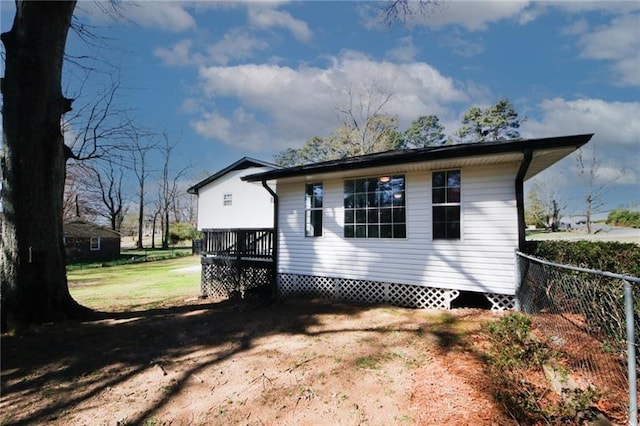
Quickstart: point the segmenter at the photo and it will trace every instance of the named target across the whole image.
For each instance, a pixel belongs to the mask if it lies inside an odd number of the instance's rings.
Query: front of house
[[[515,252],[524,242],[524,216],[523,183],[588,142],[593,135],[577,135],[551,138],[478,143],[389,152],[264,172],[243,177],[245,181],[277,185],[276,216],[276,269],[278,292],[283,297],[299,295],[327,297],[372,303],[382,303],[425,308],[449,308],[452,301],[463,291],[483,294],[495,309],[513,308],[516,289],[516,269]]]

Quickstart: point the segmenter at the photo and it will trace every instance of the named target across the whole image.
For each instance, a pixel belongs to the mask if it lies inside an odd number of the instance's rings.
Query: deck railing
[[[259,229],[203,229],[201,260],[202,267],[201,290],[203,296],[232,297],[239,295],[244,298],[253,295],[260,297],[269,297],[273,291],[275,261],[274,256],[274,230],[270,228]]]
[[[202,230],[203,234],[202,255],[207,256],[233,257],[239,259],[258,259],[271,260],[273,256],[274,232],[272,228],[261,228],[259,229],[206,229]]]

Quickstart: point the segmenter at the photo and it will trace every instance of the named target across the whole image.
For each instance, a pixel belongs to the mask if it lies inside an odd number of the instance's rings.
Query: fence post
[[[624,279],[624,286],[625,315],[626,319],[627,352],[628,372],[629,394],[629,426],[638,426],[637,416],[638,412],[637,392],[636,351],[635,347],[634,326],[633,299],[633,291],[631,283]]]
[[[520,258],[518,250],[516,248],[515,253],[515,278],[514,276],[516,287],[515,285],[514,306],[514,311],[521,311],[521,305],[520,300],[521,290],[520,288],[522,284],[522,279],[520,267]]]

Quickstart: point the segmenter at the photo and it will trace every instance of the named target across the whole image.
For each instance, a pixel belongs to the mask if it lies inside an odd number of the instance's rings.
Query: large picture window
[[[460,239],[461,231],[460,222],[461,210],[460,206],[461,194],[461,175],[460,170],[443,171],[433,172],[432,177],[432,203],[433,225],[433,239]]]
[[[309,237],[322,236],[323,218],[323,187],[322,183],[312,183],[306,185],[305,198],[305,236]]]
[[[348,180],[344,180],[344,237],[349,238],[406,238],[406,207],[405,178],[402,174],[394,176],[386,176]]]

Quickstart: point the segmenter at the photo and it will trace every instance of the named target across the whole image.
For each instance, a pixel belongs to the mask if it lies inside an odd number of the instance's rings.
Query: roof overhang
[[[253,167],[266,167],[272,169],[279,169],[278,165],[248,157],[244,157],[223,169],[199,182],[186,190],[190,194],[198,194],[199,189],[205,186],[227,174],[233,171],[242,170]]]
[[[589,141],[594,134],[584,134],[558,137],[508,141],[485,142],[442,146],[410,150],[390,151],[368,155],[274,170],[246,176],[241,179],[248,181],[265,181],[282,179],[293,180],[305,180],[323,178],[355,176],[366,171],[372,174],[441,169],[447,168],[522,162],[526,151],[532,152],[532,160],[524,176],[524,180],[529,179],[573,152]]]

